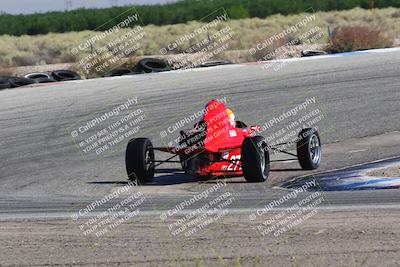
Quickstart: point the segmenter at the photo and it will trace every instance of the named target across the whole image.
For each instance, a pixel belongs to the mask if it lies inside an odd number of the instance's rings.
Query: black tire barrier
[[[33,73],[29,73],[23,76],[26,78],[33,79],[45,78],[49,79],[52,78],[50,74],[48,73],[40,72],[37,72]]]
[[[52,72],[51,73],[51,74],[55,80],[60,81],[78,80],[82,79],[81,78],[80,75],[75,72],[68,70],[57,70]]]
[[[47,78],[43,77],[44,78],[37,78],[35,79],[37,83],[50,83],[57,82],[55,79],[51,78]]]
[[[136,72],[143,72],[147,73],[158,72],[170,71],[172,69],[171,68],[168,63],[164,60],[155,58],[144,58],[139,61],[135,69]]]
[[[232,64],[234,63],[229,60],[215,60],[211,61],[208,61],[204,62],[199,66],[202,67],[208,67],[224,65]]]
[[[136,74],[134,75],[139,74],[146,74],[146,72],[142,71],[133,70],[133,74]]]
[[[117,76],[132,75],[136,73],[131,70],[132,69],[125,68],[116,68],[105,74],[103,77],[113,77]]]
[[[2,89],[6,89],[11,87],[9,80],[9,78],[7,77],[0,77],[0,90]]]
[[[37,82],[33,79],[26,78],[22,77],[9,77],[10,87],[10,88],[14,88],[28,85],[36,83]]]
[[[312,56],[325,55],[328,53],[324,51],[314,50],[304,50],[302,51],[301,52],[301,57],[308,57]]]

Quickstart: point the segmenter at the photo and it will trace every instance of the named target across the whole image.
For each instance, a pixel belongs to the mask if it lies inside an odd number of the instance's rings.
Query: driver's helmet
[[[236,127],[236,122],[234,113],[232,112],[233,111],[227,108],[226,111],[229,118],[229,120],[230,124],[234,127]]]

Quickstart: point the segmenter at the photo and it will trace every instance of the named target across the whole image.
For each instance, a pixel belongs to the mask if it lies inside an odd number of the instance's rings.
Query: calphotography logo
[[[262,65],[262,69],[266,71],[280,71],[290,63],[294,62],[293,58],[299,57],[301,53],[293,53],[300,47],[304,51],[313,51],[320,50],[321,45],[317,43],[326,36],[325,35],[324,31],[316,24],[317,20],[316,14],[302,16],[294,25],[285,28],[280,32],[272,34],[248,50],[249,55],[257,60]],[[324,54],[324,52],[319,52],[319,54]],[[306,54],[302,52],[302,56]]]
[[[110,194],[104,196],[104,197],[89,204],[85,207],[80,209],[77,213],[72,215],[72,219],[75,220],[82,219],[80,222],[79,228],[85,236],[92,235],[96,237],[100,237],[114,230],[122,224],[136,217],[140,214],[140,206],[147,200],[143,193],[134,189],[138,183],[128,182],[128,184]],[[133,189],[134,193],[129,193]]]
[[[231,44],[235,42],[237,38],[237,34],[228,23],[229,18],[225,8],[220,8],[211,13],[203,18],[204,21],[208,21],[194,30],[186,33],[182,35],[164,47],[161,48],[159,52],[163,55],[168,55],[168,63],[175,69],[186,69],[198,67],[213,59],[220,57],[225,52],[230,49]]]
[[[139,15],[135,8],[132,8],[109,21],[104,23],[97,28],[95,34],[88,38],[71,49],[70,53],[74,57],[78,59],[78,63],[76,67],[82,71],[85,75],[90,76],[101,74],[105,74],[109,71],[125,63],[129,57],[137,53],[142,47],[142,42],[146,35]]]
[[[211,112],[219,107],[220,103],[227,103],[227,97],[222,97],[217,99],[218,102],[216,102],[190,114],[189,116],[183,117],[179,120],[172,123],[165,129],[160,131],[160,135],[164,142],[168,143],[169,146],[179,146],[184,137],[180,136],[176,137],[176,134],[183,130],[187,127],[191,127],[194,124],[202,120],[202,119],[207,112]],[[174,138],[172,139],[163,139],[168,137]],[[214,120],[218,119],[216,116]],[[220,113],[219,116],[223,116]],[[194,138],[199,138],[198,136]]]
[[[192,197],[177,204],[174,208],[160,214],[160,219],[164,222],[168,222],[168,228],[172,236],[177,237],[189,237],[194,234],[199,232],[211,224],[220,220],[229,213],[228,209],[233,203],[235,199],[234,195],[228,191],[221,193],[222,189],[226,186],[226,181],[218,181],[215,185],[197,194]]]
[[[325,200],[319,191],[298,200],[300,195],[308,190],[316,187],[316,180],[312,180],[305,183],[305,184],[289,193],[276,200],[271,201],[262,208],[256,210],[256,212],[249,215],[249,221],[263,221],[256,226],[256,230],[264,237],[270,234],[275,237],[277,237],[294,228],[308,219],[317,214],[318,210],[318,206],[322,204]]]
[[[132,98],[128,98],[126,102],[113,107],[108,111],[97,114],[89,120],[77,123],[77,124],[69,127],[75,129],[71,131],[71,136],[83,154],[86,159],[90,159],[102,155],[107,151],[115,148],[139,133],[142,124],[147,119],[146,114],[139,104],[137,96]]]
[[[86,266],[251,267],[400,266],[400,77],[400,1],[353,0],[349,1],[315,0],[57,0],[1,0],[0,8],[0,266]]]
[[[324,109],[320,102],[319,103],[314,95],[306,98],[301,102],[297,104],[291,104],[288,109],[271,117],[271,118],[261,124],[260,133],[269,133],[265,139],[268,145],[269,146],[264,148],[268,150],[273,154],[280,153],[284,150],[290,149],[294,146],[300,146],[300,143],[319,129],[328,129],[327,125],[329,122],[326,115],[324,113]]]

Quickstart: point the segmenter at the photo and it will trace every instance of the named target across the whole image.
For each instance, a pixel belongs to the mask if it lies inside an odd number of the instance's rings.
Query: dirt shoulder
[[[168,226],[173,221],[161,222],[158,216],[141,216],[127,223],[123,223],[112,231],[98,238],[94,236],[84,236],[79,228],[80,221],[73,221],[69,219],[43,221],[41,220],[4,221],[0,223],[2,246],[0,253],[0,260],[4,266],[13,265],[64,265],[131,266],[199,266],[396,266],[400,260],[400,232],[398,211],[381,209],[355,212],[320,211],[292,229],[278,236],[270,235],[262,236],[256,226],[275,215],[273,214],[249,222],[248,214],[228,214],[215,223],[211,224],[188,238],[171,235]]]
[[[381,169],[374,170],[366,173],[366,175],[370,176],[379,177],[383,177],[396,178],[400,177],[400,166],[394,166],[390,167]]]

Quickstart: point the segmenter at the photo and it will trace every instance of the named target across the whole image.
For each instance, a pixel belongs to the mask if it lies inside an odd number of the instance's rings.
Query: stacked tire
[[[32,79],[22,77],[4,76],[5,77],[0,77],[0,89],[14,88],[31,84],[36,83],[36,81]]]
[[[213,61],[208,61],[204,62],[199,66],[201,67],[211,67],[225,65],[233,64],[234,63],[229,60],[211,60]]]
[[[38,72],[34,73],[29,73],[24,76],[26,78],[33,79],[38,83],[47,83],[56,82],[56,81],[51,75],[51,74],[43,72]]]
[[[68,70],[57,70],[52,72],[51,73],[52,77],[57,81],[64,81],[77,80],[81,80],[81,78],[79,74],[75,72]]]
[[[121,68],[116,68],[105,74],[103,77],[111,77],[120,76],[131,75],[135,74],[132,70],[128,68],[124,68],[120,67]]]
[[[169,71],[172,69],[171,68],[167,62],[161,59],[153,58],[145,58],[141,60],[140,60],[135,68],[136,72],[140,72],[149,73],[160,72]]]
[[[11,88],[9,87],[11,86],[8,78],[6,77],[0,77],[0,90],[3,89]]]

